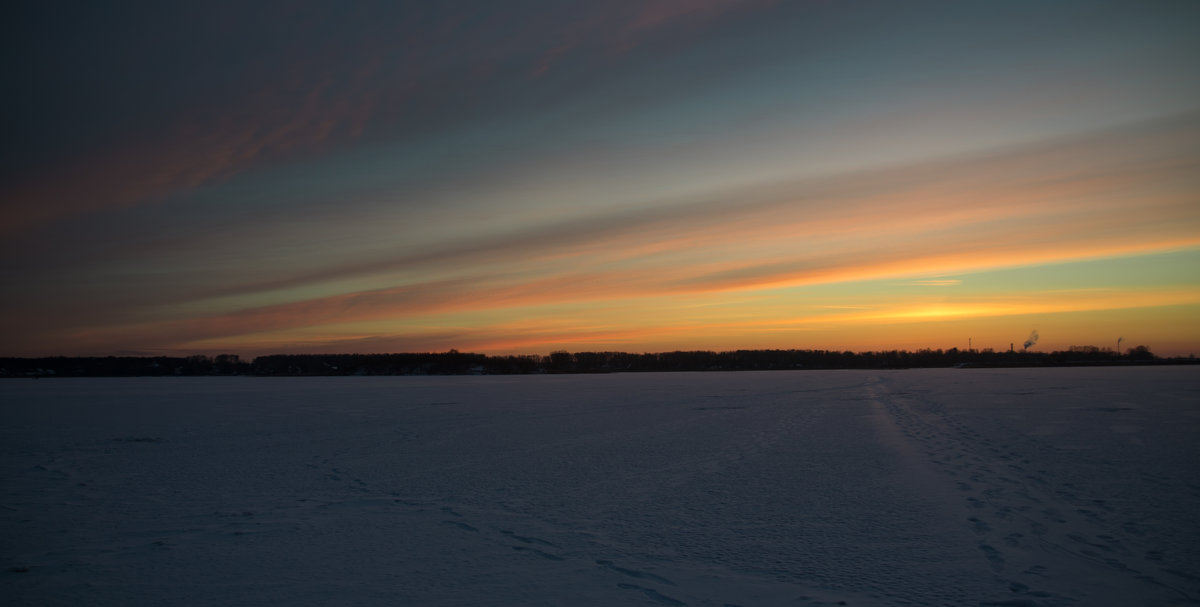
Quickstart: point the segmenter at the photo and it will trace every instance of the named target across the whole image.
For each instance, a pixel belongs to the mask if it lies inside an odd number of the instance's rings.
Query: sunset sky
[[[645,351],[757,348],[864,350],[968,347],[1006,349],[1038,330],[1037,350],[1145,345],[1161,356],[1200,353],[1200,2],[692,0],[342,2],[33,2],[6,15],[3,169],[0,184],[0,356],[147,355],[466,351],[498,354],[596,350]]]

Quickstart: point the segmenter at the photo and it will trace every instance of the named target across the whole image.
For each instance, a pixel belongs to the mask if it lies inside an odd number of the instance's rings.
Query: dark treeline
[[[128,356],[92,357],[0,358],[0,377],[30,377],[46,376],[69,377],[110,377],[243,375],[252,373],[251,365],[241,360],[238,355],[223,354],[215,357],[200,355],[184,357],[132,357]]]
[[[260,376],[417,375],[569,373],[680,371],[726,371],[804,369],[886,369],[959,367],[1054,366],[1197,363],[1197,359],[1159,359],[1144,345],[1122,353],[1090,346],[1074,346],[1065,351],[1048,352],[936,349],[861,352],[818,350],[782,350],[684,351],[649,353],[555,351],[547,356],[535,355],[492,356],[452,351],[441,353],[355,354],[301,354],[260,356],[247,363],[237,355],[173,357],[86,357],[0,358],[0,377],[91,377],[247,375]]]

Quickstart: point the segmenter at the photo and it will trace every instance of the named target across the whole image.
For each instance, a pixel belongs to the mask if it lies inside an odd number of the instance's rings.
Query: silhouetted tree
[[[1142,361],[1154,359],[1154,356],[1148,347],[1143,345],[1139,345],[1129,350],[1129,360]]]

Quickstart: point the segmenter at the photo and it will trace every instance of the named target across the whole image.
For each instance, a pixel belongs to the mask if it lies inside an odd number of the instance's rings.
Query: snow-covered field
[[[77,379],[0,381],[0,602],[33,605],[1065,605],[1174,605],[1200,602],[1200,367],[701,373],[478,377]]]

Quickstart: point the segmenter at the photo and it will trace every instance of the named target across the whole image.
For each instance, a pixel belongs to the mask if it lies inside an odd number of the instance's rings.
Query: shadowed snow
[[[1200,529],[1193,517],[1200,500],[1200,381],[1193,367],[1170,368],[859,371],[471,377],[78,379],[0,381],[0,462],[5,480],[0,505],[0,592],[18,603],[50,605],[375,605],[1084,605],[1195,604],[1200,598]]]

